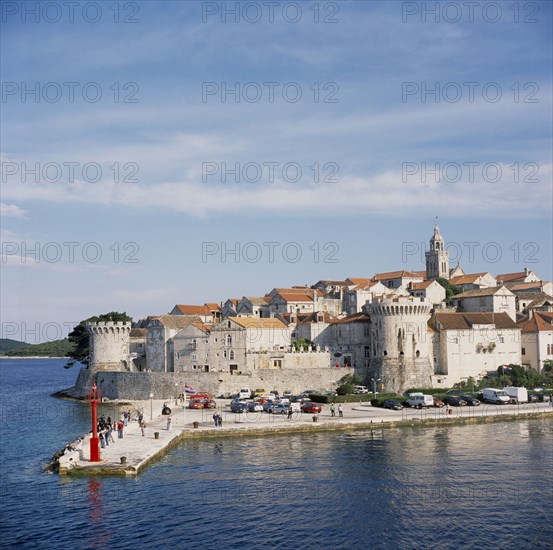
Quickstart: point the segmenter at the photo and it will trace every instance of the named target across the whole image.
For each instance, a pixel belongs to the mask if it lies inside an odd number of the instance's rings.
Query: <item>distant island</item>
[[[66,338],[64,339],[36,344],[30,344],[26,342],[8,339],[0,339],[0,356],[13,358],[36,357],[68,357],[68,354],[74,350],[75,345]]]

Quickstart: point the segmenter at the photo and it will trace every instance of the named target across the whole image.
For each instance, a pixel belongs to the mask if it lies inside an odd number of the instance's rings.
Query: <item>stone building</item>
[[[458,312],[486,312],[499,313],[504,312],[508,313],[512,320],[516,322],[516,302],[515,295],[505,287],[501,286],[467,291],[452,297],[452,304],[456,307]]]
[[[481,272],[483,273],[470,274],[466,274],[450,277],[450,283],[461,288],[463,292],[470,290],[474,290],[493,287],[497,286],[497,280],[488,272]]]
[[[530,311],[528,317],[518,323],[521,333],[521,356],[523,366],[533,369],[541,373],[544,365],[544,361],[548,360],[553,361],[553,312]]]
[[[498,367],[512,363],[517,364],[521,363],[520,329],[507,313],[460,313],[436,312],[428,324],[438,333],[438,338],[433,340],[433,358],[435,375],[434,386],[449,387],[470,377],[479,379],[489,372],[496,371]]]

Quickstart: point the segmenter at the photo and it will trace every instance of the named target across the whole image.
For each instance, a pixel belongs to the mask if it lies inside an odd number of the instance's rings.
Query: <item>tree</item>
[[[449,303],[454,295],[461,293],[463,291],[462,287],[457,286],[452,284],[445,278],[440,277],[435,280],[442,286],[443,286],[446,292],[446,303]]]
[[[132,317],[128,316],[125,312],[110,312],[97,316],[93,316],[80,322],[68,335],[68,340],[76,346],[73,350],[67,353],[68,357],[88,366],[90,349],[89,348],[89,335],[85,325],[90,322],[121,322],[132,323]]]
[[[312,341],[308,339],[304,338],[303,338],[296,340],[292,343],[295,349],[295,351],[299,351],[300,347],[304,347],[306,349],[310,348],[314,345]]]

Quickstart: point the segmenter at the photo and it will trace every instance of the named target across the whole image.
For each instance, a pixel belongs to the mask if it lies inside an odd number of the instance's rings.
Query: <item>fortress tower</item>
[[[430,240],[430,245],[429,250],[425,253],[426,265],[426,279],[435,279],[439,277],[449,279],[449,260],[448,253],[444,248],[444,241],[437,224],[434,226],[434,233]]]
[[[404,392],[407,388],[420,387],[430,387],[433,368],[430,359],[431,341],[427,326],[433,304],[421,298],[411,297],[397,297],[374,302],[366,307],[371,319],[370,338],[371,359],[369,365],[369,376],[376,380],[380,378],[385,392]]]
[[[120,322],[98,322],[96,323],[88,323],[87,328],[89,335],[89,345],[90,349],[89,364],[89,369],[96,371],[122,371],[131,369],[130,350],[130,342],[131,324]]]

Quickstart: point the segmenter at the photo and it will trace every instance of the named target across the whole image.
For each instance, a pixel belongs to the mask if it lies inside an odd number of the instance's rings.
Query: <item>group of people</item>
[[[111,416],[104,417],[104,414],[98,419],[97,430],[101,448],[104,448],[111,443],[116,443],[112,432],[117,431],[117,435],[118,439],[124,439],[124,430],[132,420],[131,411],[129,410],[123,412],[118,421],[112,421]],[[139,425],[141,429],[142,436],[144,436],[146,424],[142,413],[139,413],[137,419]]]
[[[213,414],[213,418],[215,427],[222,427],[223,421],[222,415],[218,412],[216,412]]]
[[[330,409],[331,417],[335,417],[336,415],[335,413],[336,411],[334,403],[333,402],[330,406]],[[338,410],[339,417],[343,417],[343,409],[342,404],[338,404],[337,410]]]

